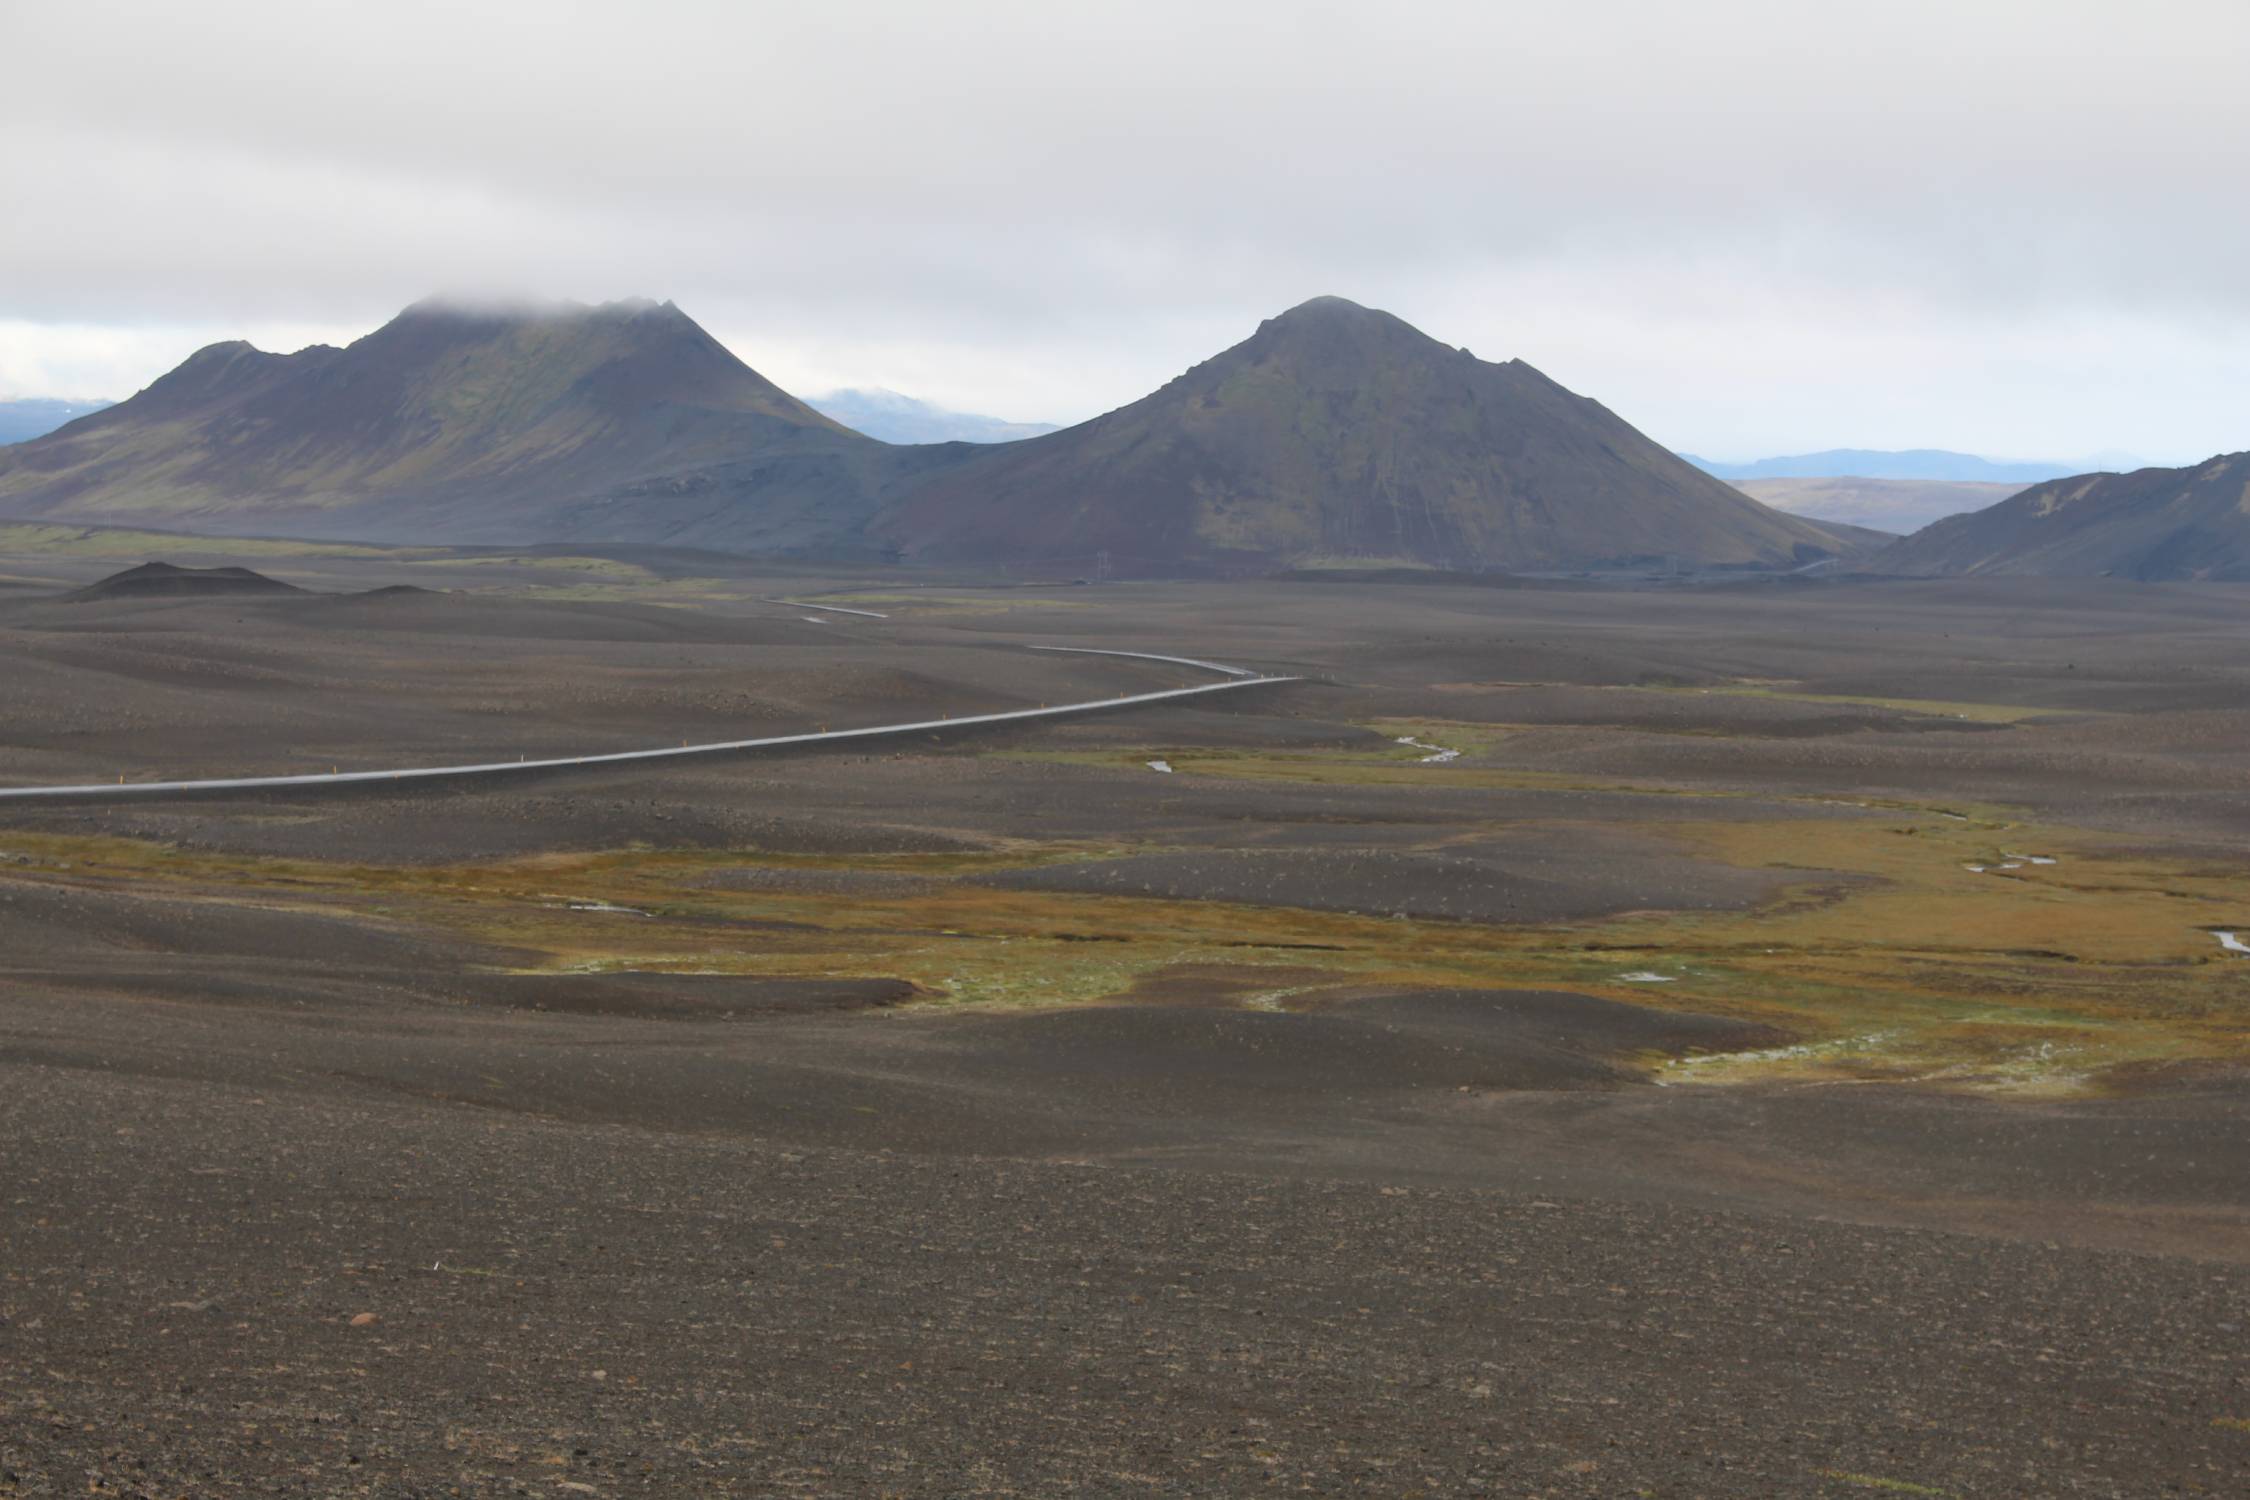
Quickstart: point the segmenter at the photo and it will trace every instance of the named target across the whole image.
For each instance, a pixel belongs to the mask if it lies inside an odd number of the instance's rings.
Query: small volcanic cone
[[[161,597],[190,597],[255,594],[301,594],[307,591],[242,567],[186,568],[155,560],[115,574],[64,596],[78,602]]]

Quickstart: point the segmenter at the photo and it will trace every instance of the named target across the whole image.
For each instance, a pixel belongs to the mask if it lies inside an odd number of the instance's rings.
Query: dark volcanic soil
[[[2250,826],[2245,596],[2227,589],[1991,583],[1649,592],[1283,582],[933,595],[878,581],[880,621],[756,602],[823,582],[742,578],[717,560],[646,555],[646,599],[345,591],[557,581],[556,558],[259,561],[321,595],[60,603],[91,563],[0,601],[0,782],[362,766],[618,748],[1055,701],[1193,681],[1178,668],[1020,651],[1023,639],[1213,656],[1317,679],[1267,697],[931,742],[449,790],[0,812],[0,1495],[972,1495],[2117,1496],[2250,1494],[2250,1076],[2154,1061],[2092,1097],[1987,1096],[1875,1082],[1660,1086],[1666,1059],[1788,1044],[1737,995],[1637,1005],[1513,981],[1443,988],[1325,970],[1310,945],[1278,967],[1196,958],[1124,978],[1098,1003],[949,1009],[869,950],[812,977],[781,962],[810,901],[873,933],[885,902],[930,901],[928,944],[984,944],[979,903],[1043,900],[1166,915],[1220,900],[1226,922],[1435,915],[1428,932],[1473,941],[1629,909],[1718,924],[1830,876],[1808,860],[1743,869],[1690,850],[1681,826],[1717,820],[1881,836],[1910,809],[1974,801],[2115,834],[2118,848],[2225,872]],[[632,911],[564,913],[577,873],[510,907],[473,906],[488,884],[582,850],[679,854],[677,899],[744,973],[652,973]],[[1390,745],[1401,723],[1482,746],[1454,766],[1420,766]],[[106,873],[62,835],[161,845],[138,875]],[[1152,774],[1163,754],[1271,760],[1260,776]],[[731,922],[692,913],[717,898],[783,903]],[[1964,990],[1963,1009],[2024,999]]]
[[[1118,893],[1471,921],[1547,921],[1650,908],[1690,909],[1746,906],[1778,889],[1783,879],[1668,855],[1648,842],[1584,830],[1536,831],[1502,841],[1449,845],[1442,850],[1412,853],[1337,846],[1276,852],[1247,851],[1151,855],[1117,860],[1051,865],[989,878],[992,883],[1018,889]]]
[[[286,1100],[236,1089],[198,1099],[131,1079],[22,1070],[0,1109],[23,1162],[12,1179],[5,1468],[30,1493],[120,1492],[678,1494],[1429,1493],[1854,1495],[1869,1476],[1962,1495],[2239,1493],[2241,1334],[2242,1287],[2192,1265],[1923,1232],[1850,1228],[1699,1208],[1333,1180],[852,1152],[448,1113],[351,1091]],[[98,1135],[57,1123],[91,1109],[105,1122]]]

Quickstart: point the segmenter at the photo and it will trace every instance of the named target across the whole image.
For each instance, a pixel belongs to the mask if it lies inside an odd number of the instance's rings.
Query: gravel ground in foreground
[[[568,1124],[420,1101],[340,1098],[19,1066],[0,1109],[8,1143],[0,1266],[0,1494],[847,1494],[2228,1495],[2250,1488],[2250,1294],[2239,1267],[1681,1207],[1296,1178],[808,1149]]]

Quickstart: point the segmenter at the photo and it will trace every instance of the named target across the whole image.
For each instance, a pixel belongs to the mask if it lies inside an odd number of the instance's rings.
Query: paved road
[[[812,601],[773,597],[760,597],[759,602],[876,619],[889,619],[887,614],[870,610],[824,604]]]
[[[1230,675],[1222,682],[1036,708],[809,733],[570,757],[347,772],[186,780],[0,788],[0,803],[135,800],[239,791],[318,789],[476,777],[549,770],[680,759],[690,757],[892,737],[932,731],[1075,716],[1152,703],[1192,698],[1302,680],[1293,676],[1262,676],[1231,666],[1155,654],[1075,648],[1036,647],[1043,650],[1068,650],[1194,666]]]
[[[1134,658],[1188,666],[1216,672],[1232,678],[1255,678],[1261,675],[1251,670],[1199,659],[1108,649],[1033,645],[1029,649],[1048,652]]]

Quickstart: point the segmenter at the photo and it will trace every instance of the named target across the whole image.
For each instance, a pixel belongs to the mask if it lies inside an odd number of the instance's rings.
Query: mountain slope
[[[880,389],[840,389],[807,400],[820,413],[864,435],[892,444],[923,444],[948,442],[999,443],[1029,438],[1058,430],[1054,423],[1013,422],[998,418],[952,411],[896,392]]]
[[[1438,343],[1391,315],[1325,297],[1265,322],[1253,337],[1194,368],[1147,398],[1073,429],[987,451],[918,483],[876,524],[879,532],[911,555],[940,559],[1064,560],[1108,551],[1118,567],[1136,570],[1267,565],[1348,558],[1472,568],[1539,570],[1679,558],[1701,564],[1782,566],[1834,552],[1836,540],[1694,469],[1591,400],[1574,395],[1520,361],[1494,365]]]
[[[2195,579],[2250,581],[2250,452],[2218,456],[2187,469],[2148,468],[2127,474],[2082,475],[2038,485],[1985,510],[1941,520],[1870,559],[1866,566],[1877,571],[1917,575],[2121,576],[2146,580]]]
[[[884,447],[820,415],[750,369],[673,306],[634,302],[502,312],[420,303],[353,345],[275,356],[238,342],[205,348],[131,400],[0,454],[0,513],[40,519],[150,523],[217,532],[259,531],[381,539],[528,541],[601,536],[638,540],[723,539],[735,545],[818,545],[861,524],[874,507],[874,471],[889,473]]]

